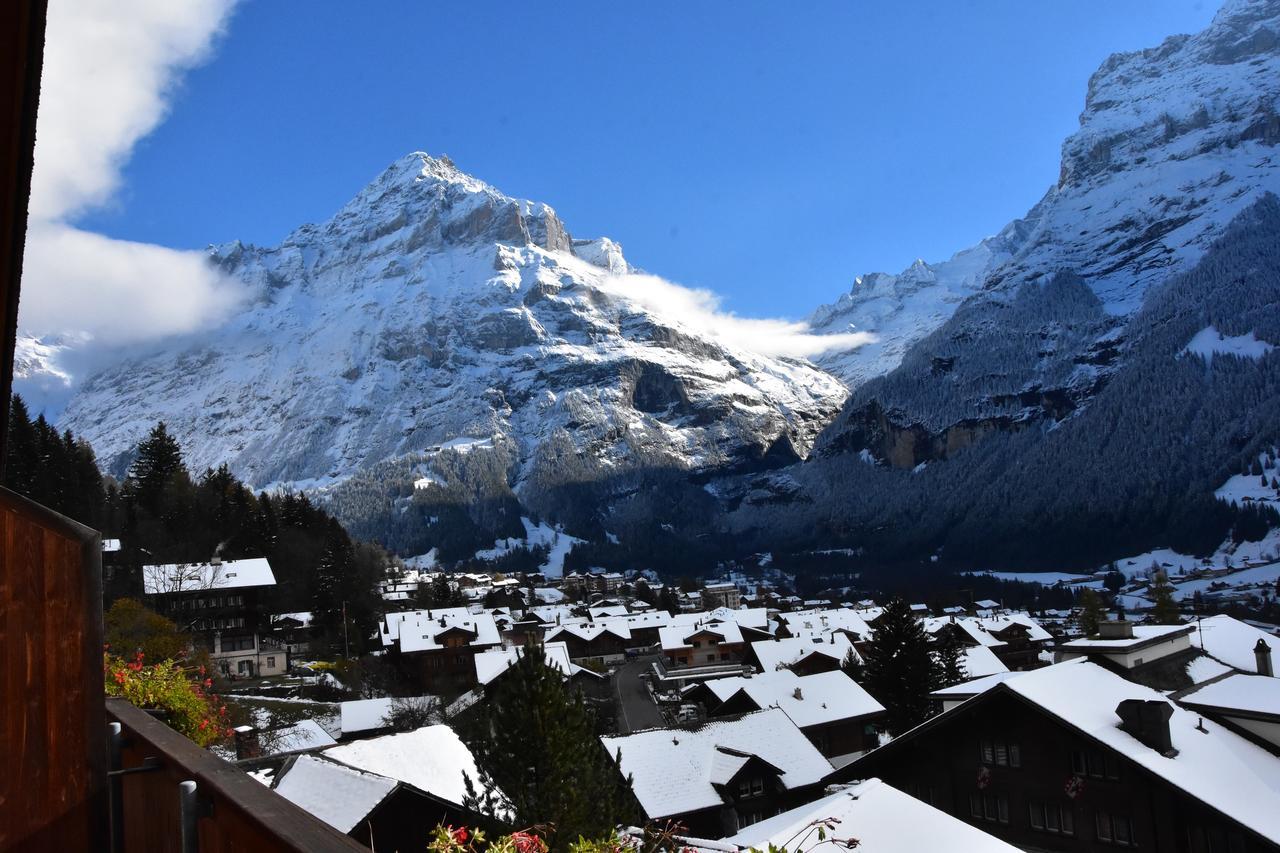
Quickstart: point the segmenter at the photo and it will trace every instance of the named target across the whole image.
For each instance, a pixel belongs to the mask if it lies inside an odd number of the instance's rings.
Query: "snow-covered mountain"
[[[854,388],[897,367],[911,347],[944,324],[965,300],[980,293],[1007,299],[1023,285],[1067,269],[1083,278],[1111,315],[1126,317],[1138,309],[1149,286],[1193,264],[1233,218],[1267,191],[1280,193],[1280,4],[1274,0],[1227,0],[1210,25],[1199,34],[1173,36],[1156,48],[1111,56],[1091,78],[1079,129],[1063,143],[1059,180],[1024,218],[1013,222],[996,235],[937,264],[918,262],[898,275],[874,273],[857,277],[851,291],[813,313],[814,328],[827,333],[862,331],[877,333],[881,342],[849,352],[832,351],[816,359]]]
[[[210,261],[246,284],[252,303],[225,324],[90,376],[71,400],[59,424],[91,440],[100,457],[118,472],[144,431],[161,419],[176,433],[195,470],[224,463],[255,485],[288,484],[303,488],[332,484],[390,458],[468,447],[500,448],[513,467],[512,484],[523,481],[543,444],[554,435],[603,465],[624,465],[640,451],[653,463],[690,470],[800,458],[847,395],[842,383],[804,361],[765,357],[729,346],[648,311],[626,297],[628,288],[643,286],[612,240],[573,240],[550,206],[510,198],[441,159],[414,152],[396,162],[325,223],[301,227],[272,249],[234,243],[211,248]]]

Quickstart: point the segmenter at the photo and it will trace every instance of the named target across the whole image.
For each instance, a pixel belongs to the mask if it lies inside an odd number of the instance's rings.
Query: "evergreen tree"
[[[465,805],[487,814],[505,813],[515,826],[548,825],[553,826],[552,846],[563,851],[580,837],[597,838],[608,836],[618,824],[634,822],[639,815],[629,785],[596,736],[592,716],[580,691],[568,689],[561,674],[546,663],[542,645],[534,640],[495,686],[486,701],[477,705],[475,714],[458,727],[460,735],[474,756],[479,778],[467,776]]]
[[[1086,588],[1081,594],[1079,601],[1079,611],[1077,617],[1077,624],[1082,634],[1087,637],[1096,635],[1099,630],[1099,625],[1106,617],[1104,605],[1100,596],[1092,588]]]
[[[947,631],[945,636],[937,650],[937,658],[940,671],[940,676],[944,686],[952,686],[963,682],[968,679],[968,674],[965,668],[963,648],[956,635],[955,631]]]
[[[162,497],[177,475],[186,473],[179,444],[169,432],[163,422],[159,422],[150,432],[147,438],[138,445],[137,456],[130,468],[126,484],[141,505],[154,514]]]
[[[927,719],[930,702],[929,693],[941,686],[939,667],[931,652],[928,636],[903,599],[895,598],[876,622],[874,633],[864,653],[866,673],[865,687],[886,708],[889,731],[896,736]]]
[[[1152,621],[1156,624],[1172,625],[1181,624],[1181,618],[1178,606],[1173,597],[1173,588],[1164,572],[1160,571],[1155,574],[1151,587],[1151,592],[1154,604],[1152,612]]]
[[[865,680],[865,667],[862,660],[851,647],[846,653],[841,663],[840,668],[844,673],[854,681],[860,684]]]

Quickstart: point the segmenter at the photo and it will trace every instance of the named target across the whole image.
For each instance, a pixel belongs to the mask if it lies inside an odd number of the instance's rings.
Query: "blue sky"
[[[526,3],[467,2],[289,3],[252,0],[239,6],[207,62],[184,76],[167,118],[134,149],[113,202],[80,217],[76,224],[111,237],[187,249],[232,239],[273,245],[298,224],[325,219],[397,156],[416,149],[449,154],[460,167],[510,194],[551,203],[575,236],[609,235],[621,242],[630,261],[657,275],[722,294],[725,307],[745,315],[800,317],[849,288],[855,275],[872,270],[898,271],[917,257],[941,260],[1023,214],[1057,177],[1059,144],[1075,127],[1090,73],[1112,52],[1155,46],[1167,35],[1204,28],[1217,4],[1198,0],[1011,0],[872,3],[868,2]]]

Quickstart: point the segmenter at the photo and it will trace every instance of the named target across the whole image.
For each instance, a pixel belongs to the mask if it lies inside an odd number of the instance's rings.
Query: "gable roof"
[[[666,625],[659,629],[660,644],[664,650],[690,648],[693,637],[706,634],[712,634],[720,638],[721,643],[743,643],[741,628],[736,622],[711,619],[704,621]]]
[[[1256,673],[1256,660],[1253,649],[1260,638],[1271,647],[1275,670],[1280,673],[1280,636],[1267,632],[1227,615],[1216,615],[1191,624],[1195,627],[1190,637],[1192,644],[1201,648],[1212,657],[1242,672]]]
[[[452,803],[461,804],[465,795],[464,773],[478,779],[479,775],[471,753],[448,725],[431,725],[409,732],[386,735],[329,748],[323,752],[323,756],[363,771],[380,775],[409,784],[420,790]]]
[[[812,654],[820,654],[833,659],[838,663],[842,662],[847,653],[853,649],[852,643],[846,635],[837,632],[828,641],[806,638],[780,638],[772,640],[763,640],[752,643],[751,648],[760,664],[761,669],[766,672],[787,667]]]
[[[818,783],[834,769],[782,710],[771,709],[743,715],[735,719],[714,720],[694,729],[653,729],[624,736],[600,738],[610,754],[621,753],[621,773],[633,776],[633,790],[649,817],[657,818],[719,806],[724,802],[714,780],[722,779],[735,754],[755,756],[781,771],[780,781],[789,790]]]
[[[144,593],[149,595],[170,593],[221,590],[276,585],[276,580],[266,557],[261,557],[215,563],[194,563],[149,565],[142,568]]]
[[[713,680],[705,684],[723,702],[740,693],[745,694],[759,708],[780,707],[797,726],[802,728],[879,713],[886,709],[859,685],[840,670],[803,676],[788,669],[768,671],[752,677],[732,677]]]
[[[343,833],[349,833],[371,812],[397,788],[398,782],[394,779],[360,770],[332,761],[310,755],[300,755],[276,774],[272,786],[278,793],[311,814]]]
[[[477,679],[481,686],[487,685],[514,665],[524,652],[522,647],[503,647],[479,652],[474,657]],[[587,674],[596,678],[604,678],[601,674],[572,663],[565,642],[546,642],[543,646],[545,660],[548,665],[566,677],[571,677],[581,674]]]
[[[793,848],[802,844],[808,849],[818,846],[817,832],[808,830],[819,821],[828,821],[827,838],[857,838],[861,848],[882,853],[917,853],[921,851],[964,851],[968,853],[1015,853],[1018,849],[873,777],[851,785],[815,801],[751,825],[720,841],[732,849],[749,848],[766,851],[772,845]]]
[[[1173,787],[1267,839],[1280,837],[1280,809],[1275,808],[1280,792],[1280,759],[1222,726],[1172,704],[1169,725],[1172,744],[1179,754],[1170,758],[1145,745],[1120,727],[1115,708],[1124,700],[1168,702],[1161,693],[1129,681],[1096,664],[1080,659],[1030,671],[1017,673],[973,699],[931,719],[850,765],[854,772],[861,761],[890,754],[931,729],[943,726],[961,714],[974,713],[979,706],[998,696],[1012,696],[1051,717],[1085,737],[1111,750]]]
[[[457,607],[410,611],[385,614],[381,627],[381,635],[384,646],[390,646],[398,642],[402,652],[437,650],[445,647],[437,639],[449,633],[461,631],[472,636],[467,645],[476,646],[492,646],[501,644],[501,635],[493,614],[482,610],[474,613],[467,607]]]
[[[1238,711],[1247,716],[1261,716],[1280,719],[1280,679],[1253,674],[1236,673],[1180,694],[1179,702],[1183,704],[1226,711]]]
[[[1146,746],[1119,727],[1115,709],[1125,698],[1166,702],[1164,695],[1129,681],[1095,664],[1087,663],[1076,666],[1043,668],[1005,682],[996,689],[1012,691],[1202,802],[1268,838],[1280,838],[1280,810],[1276,806],[1280,793],[1280,759],[1215,723],[1203,722],[1204,731],[1197,730],[1198,716],[1175,706],[1169,724],[1172,744],[1180,753],[1171,759]]]
[[[970,679],[979,678],[991,675],[1008,672],[1008,668],[989,647],[980,645],[963,648],[962,653],[962,663],[967,674]]]

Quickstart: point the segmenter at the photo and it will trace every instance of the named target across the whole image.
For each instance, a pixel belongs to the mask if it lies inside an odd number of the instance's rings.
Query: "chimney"
[[[1172,745],[1169,723],[1173,713],[1172,705],[1163,700],[1150,700],[1128,699],[1120,702],[1115,709],[1121,720],[1120,728],[1133,736],[1146,746],[1169,758],[1176,756],[1178,752]]]
[[[247,724],[234,729],[234,741],[237,760],[256,758],[262,756],[262,750],[257,729]]]
[[[1254,648],[1256,662],[1257,673],[1264,676],[1273,676],[1274,672],[1271,655],[1271,647],[1260,637]]]
[[[1120,619],[1118,620],[1108,620],[1099,622],[1099,638],[1104,640],[1123,639],[1134,639],[1133,624],[1130,620]]]
[[[793,692],[793,697],[797,700],[803,700],[802,688],[796,687]]]

